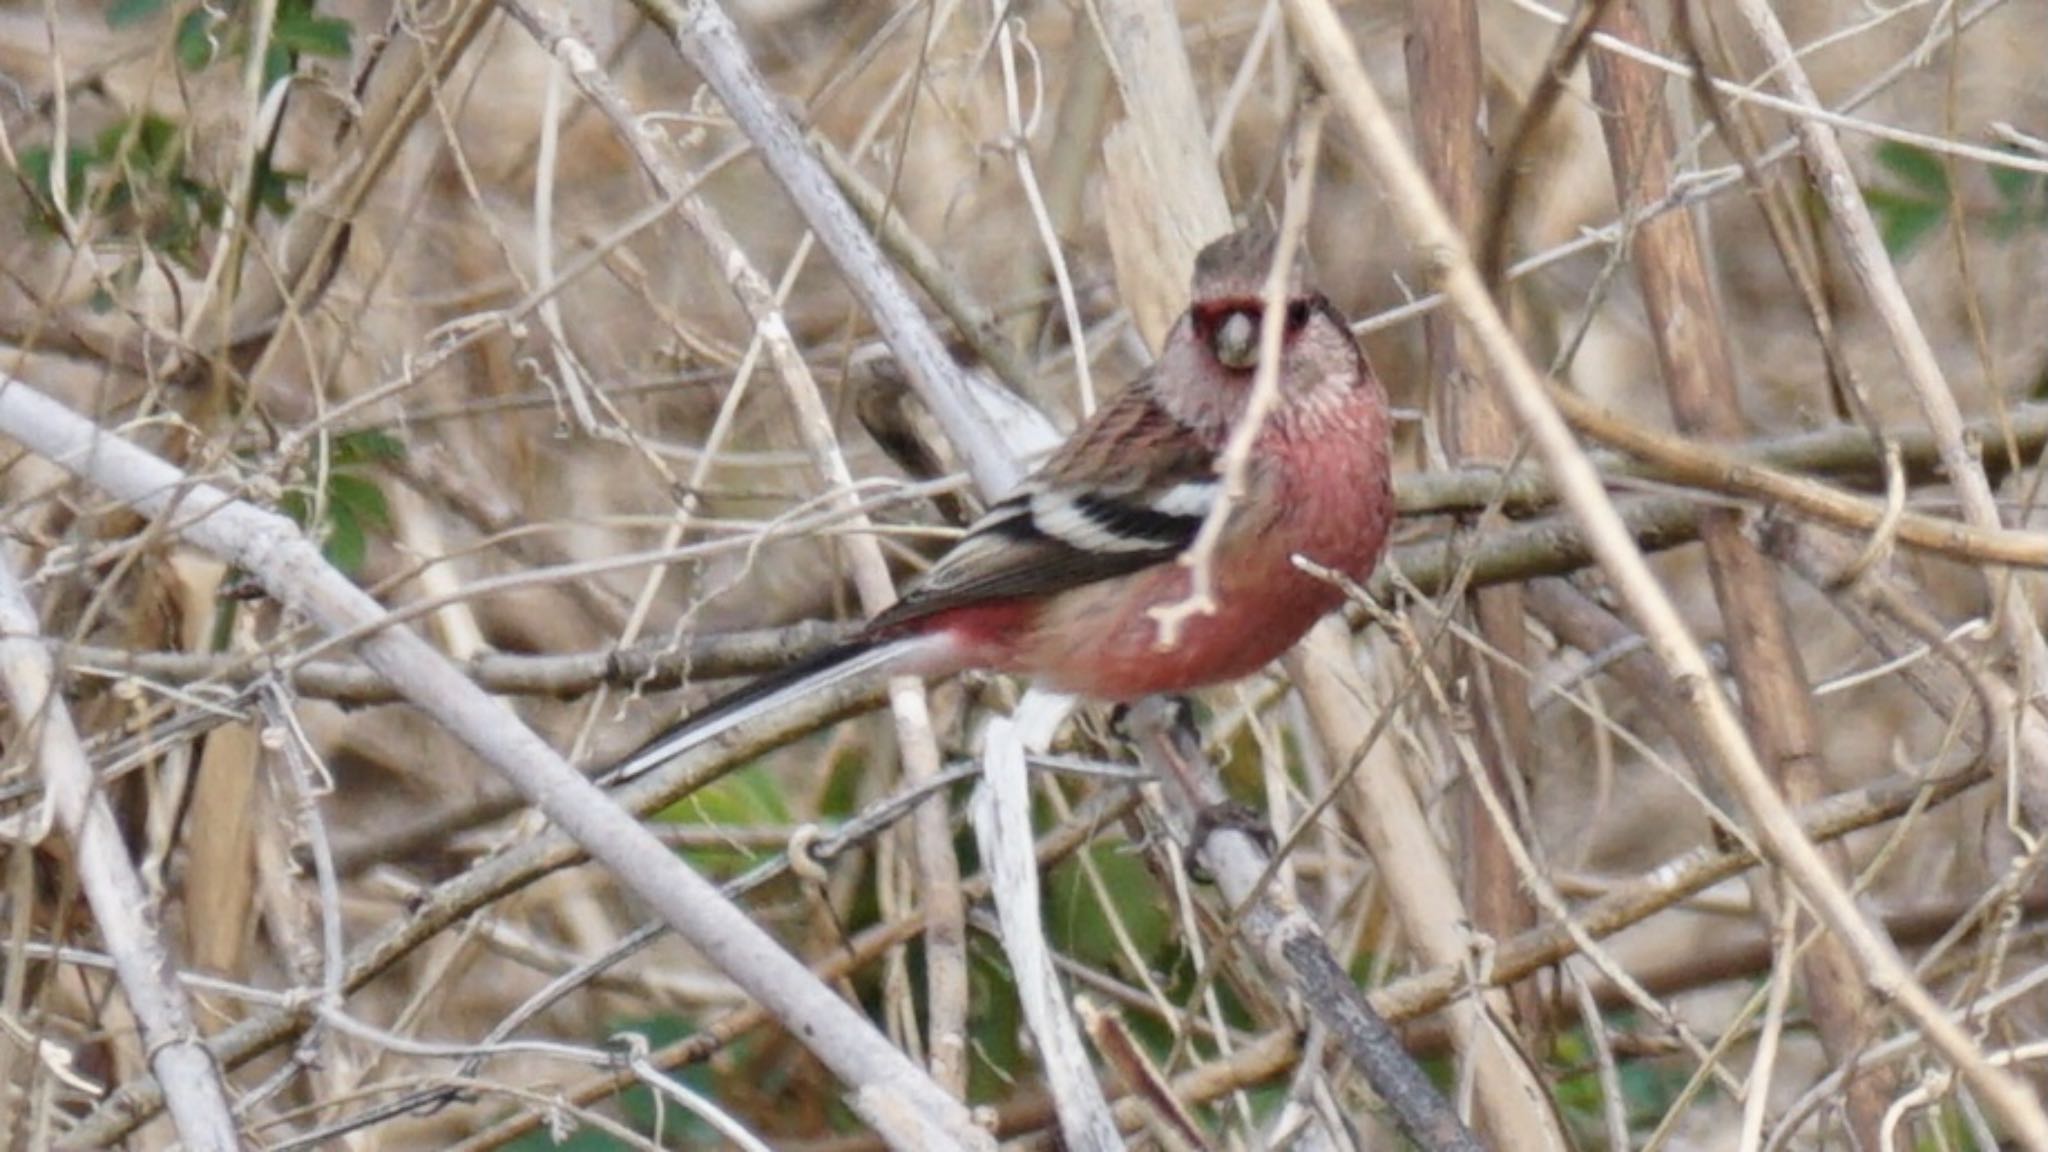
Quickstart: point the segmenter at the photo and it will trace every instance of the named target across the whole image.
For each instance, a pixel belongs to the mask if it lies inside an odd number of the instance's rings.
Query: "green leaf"
[[[174,191],[194,209],[199,219],[209,226],[218,227],[226,213],[227,203],[225,195],[219,189],[182,176],[176,182]]]
[[[793,822],[781,787],[769,773],[756,764],[735,772],[662,810],[654,819],[665,823],[710,828],[785,825]],[[683,854],[695,867],[721,876],[754,863],[756,852],[737,847],[692,849]]]
[[[1128,850],[1106,845],[1088,849],[1089,859],[1099,873],[1113,907],[1105,910],[1085,876],[1078,859],[1066,860],[1047,877],[1045,886],[1048,933],[1060,948],[1091,964],[1123,967],[1126,959],[1107,920],[1112,914],[1122,922],[1141,958],[1157,958],[1169,936],[1168,905],[1151,873]]]
[[[258,205],[264,210],[280,218],[288,216],[293,208],[292,197],[295,190],[306,183],[306,175],[302,172],[281,170],[263,166],[257,174],[253,194]]]
[[[184,142],[181,124],[161,115],[144,114],[137,125],[129,161],[156,173],[181,172],[184,166]],[[111,159],[113,147],[103,146],[103,156]],[[120,132],[110,132],[111,142],[117,142]]]
[[[302,489],[288,489],[279,498],[279,511],[304,529],[308,527],[311,513],[311,506],[308,494]]]
[[[367,554],[367,540],[361,521],[353,510],[338,504],[330,508],[328,519],[328,534],[322,549],[323,554],[332,565],[345,574],[354,575],[361,567]]]
[[[1554,1096],[1568,1124],[1583,1146],[1597,1146],[1604,1127],[1605,1091],[1592,1067],[1592,1049],[1581,1028],[1557,1036],[1548,1063],[1562,1074],[1554,1078]],[[1634,1058],[1621,1061],[1617,1078],[1622,1104],[1631,1128],[1654,1122],[1673,1106],[1690,1077],[1681,1062],[1648,1058]],[[1635,1014],[1624,1010],[1609,1023],[1617,1029],[1634,1027]]]
[[[1949,197],[1949,185],[1946,169],[1940,157],[1925,149],[1894,141],[1886,141],[1877,148],[1876,156],[1877,162],[1913,188],[1945,202]]]
[[[866,780],[870,778],[872,765],[860,741],[846,743],[826,767],[823,788],[819,791],[814,819],[850,818],[861,808]]]
[[[1931,232],[1940,226],[1947,212],[1947,202],[1934,202],[1880,189],[1866,189],[1864,194],[1866,202],[1878,224],[1882,240],[1888,253],[1896,260],[1902,259]]]
[[[2010,237],[2030,225],[2039,225],[2048,221],[2048,204],[2042,196],[2044,181],[2039,173],[1993,165],[1989,169],[1989,178],[2001,204],[1990,220],[1993,234],[2002,238]]]
[[[969,1073],[969,1100],[984,1104],[1005,1099],[1014,1091],[1018,1078],[1034,1074],[1023,1050],[1021,1013],[1006,956],[985,937],[975,934],[969,950],[970,1015],[968,1025],[971,1033]]]
[[[55,211],[56,195],[52,178],[54,169],[54,152],[45,145],[23,150],[20,156],[21,168],[32,190],[37,194],[38,206],[45,215],[45,223],[54,227],[58,222]],[[89,154],[67,150],[65,157],[66,210],[74,212],[84,205],[89,171],[95,159]]]
[[[607,1132],[596,1128],[578,1127],[564,1139],[557,1139],[550,1126],[543,1126],[524,1135],[507,1146],[509,1152],[620,1152],[629,1146]],[[564,1120],[575,1123],[575,1113],[565,1111]],[[649,1092],[645,1087],[636,1087],[633,1091]]]
[[[2008,208],[2019,208],[2039,186],[2041,176],[2037,173],[1992,164],[1989,168],[1989,178],[2001,200]]]
[[[670,823],[701,826],[780,824],[792,821],[780,785],[759,766],[751,766],[732,774],[661,811],[657,819]]]
[[[380,462],[401,460],[407,455],[403,442],[387,433],[376,430],[367,430],[335,437],[329,449],[331,462],[338,468]]]
[[[124,28],[142,23],[153,17],[165,7],[166,0],[113,0],[106,9],[105,18],[109,28]]]
[[[202,71],[217,59],[222,49],[221,21],[204,5],[188,13],[179,23],[174,40],[176,57],[181,67],[188,72]]]
[[[353,27],[349,21],[337,18],[312,16],[309,12],[288,14],[280,10],[273,34],[274,42],[290,51],[312,56],[346,60],[351,54]]]
[[[365,527],[390,528],[388,504],[380,488],[371,480],[341,472],[334,472],[328,478],[328,493],[330,505],[337,513],[345,511]]]
[[[265,56],[262,81],[263,89],[268,91],[294,72],[296,56],[285,44],[273,39],[267,48]]]

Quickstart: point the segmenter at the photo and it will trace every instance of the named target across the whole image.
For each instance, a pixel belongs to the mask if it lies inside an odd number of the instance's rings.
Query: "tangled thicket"
[[[1347,4],[1339,11],[1366,76],[1419,143],[1458,224],[1506,254],[1489,285],[1531,362],[1593,405],[1567,408],[1790,809],[1974,1048],[1939,1049],[1868,956],[1814,918],[1815,896],[1723,774],[1732,750],[1699,720],[1701,693],[1583,539],[1448,305],[1324,56],[1300,48],[1319,2],[980,4],[731,0],[744,48],[958,359],[1064,426],[1143,365],[1214,195],[1241,218],[1276,218],[1304,140],[1319,138],[1307,249],[1395,396],[1404,513],[1394,563],[1354,609],[1345,669],[1306,658],[1205,699],[1206,760],[1276,829],[1274,884],[1479,1130],[1505,1148],[1629,1143],[1962,1146],[2025,1130],[1983,1080],[2008,1059],[2026,1081],[2042,1021],[2039,835],[2048,806],[2035,462],[2048,436],[2048,93],[2037,80],[2048,15],[2025,3],[1778,4],[1818,109],[1772,57],[1762,5]],[[601,766],[731,681],[810,652],[862,613],[853,564],[911,576],[977,506],[970,465],[792,200],[679,47],[668,5],[118,1],[1,11],[0,335],[7,376],[231,494],[302,524],[328,559],[580,766]],[[562,847],[494,770],[251,575],[180,539],[180,514],[145,515],[8,440],[5,555],[62,690],[44,703],[23,647],[7,658],[0,1129],[13,1147],[173,1139],[106,923],[46,790],[53,711],[75,724],[249,1147],[525,1147],[711,1143],[711,1113],[777,1147],[876,1145],[827,1069],[694,950],[659,932],[616,965],[590,964],[652,921],[614,876]],[[730,746],[669,788],[648,824],[700,872],[754,878],[741,904],[947,1090],[1043,1145],[1059,1130],[956,776],[919,825],[880,688]],[[1104,771],[1034,774],[1047,934],[1133,1144],[1376,1143],[1394,1121],[1281,960],[1182,866],[1188,828],[1158,791]],[[980,680],[932,686],[930,738],[945,761],[965,760],[1013,687]],[[1103,722],[1071,731],[1070,760],[1159,767]],[[632,1032],[709,1106],[692,1114],[617,1038]],[[1830,185],[1817,125],[1847,152],[1854,186]],[[1194,107],[1157,70],[1184,57]],[[1162,171],[1155,143],[1200,143]],[[1513,1075],[1550,1097],[1517,1111]],[[1895,271],[1911,314],[1880,306]],[[802,426],[807,386],[830,420]]]

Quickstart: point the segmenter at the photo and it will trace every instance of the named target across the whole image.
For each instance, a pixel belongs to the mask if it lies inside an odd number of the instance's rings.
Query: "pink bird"
[[[1284,318],[1278,398],[1256,436],[1244,494],[1232,507],[1212,557],[1213,612],[1187,618],[1169,644],[1153,610],[1186,601],[1194,573],[1180,561],[1222,490],[1219,456],[1246,407],[1257,361],[1265,281],[1275,259],[1275,236],[1252,228],[1211,243],[1196,259],[1190,307],[1170,331],[1158,362],[1077,430],[1016,492],[991,508],[899,603],[874,618],[854,639],[738,689],[656,736],[605,774],[613,783],[630,779],[749,719],[844,678],[875,675],[943,676],[977,668],[1021,676],[1052,692],[1114,703],[1244,678],[1279,657],[1343,598],[1338,588],[1295,567],[1296,554],[1363,582],[1382,556],[1393,515],[1387,395],[1342,317],[1294,263]]]

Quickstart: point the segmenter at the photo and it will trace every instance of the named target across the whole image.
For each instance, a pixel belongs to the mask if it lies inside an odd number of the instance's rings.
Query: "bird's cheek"
[[[1289,346],[1284,350],[1281,365],[1280,386],[1283,398],[1289,400],[1304,400],[1312,393],[1319,378],[1309,357],[1305,356],[1299,346]]]

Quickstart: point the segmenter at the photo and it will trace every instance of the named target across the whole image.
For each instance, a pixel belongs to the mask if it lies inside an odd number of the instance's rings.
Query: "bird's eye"
[[[1298,333],[1305,327],[1309,319],[1311,310],[1309,304],[1305,301],[1297,300],[1289,303],[1285,317],[1285,329],[1290,334]]]

